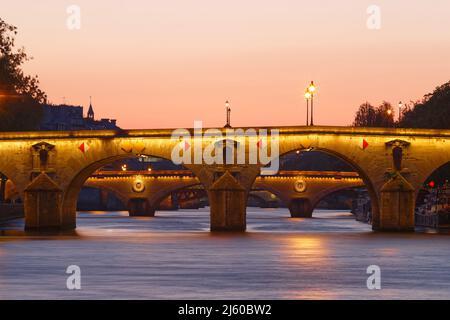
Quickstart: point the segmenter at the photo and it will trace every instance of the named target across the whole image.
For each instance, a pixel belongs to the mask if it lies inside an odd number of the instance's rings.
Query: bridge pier
[[[247,197],[245,188],[226,170],[225,173],[218,179],[214,183],[208,191],[210,202],[210,227],[211,231],[246,231],[246,199]]]
[[[412,186],[401,174],[397,173],[388,181],[383,185],[380,191],[380,211],[378,216],[374,215],[372,224],[373,230],[382,231],[400,231],[405,232],[410,231],[414,231],[415,227],[414,215],[415,213],[415,192]]]
[[[127,205],[129,213],[129,216],[134,217],[154,217],[155,215],[155,210],[154,206],[151,205],[147,199],[143,198],[132,198],[128,201],[128,205]]]
[[[313,209],[309,199],[305,198],[292,198],[290,202],[288,207],[291,215],[291,218],[312,218],[312,215]]]
[[[62,215],[62,191],[56,183],[45,173],[41,173],[27,186],[24,193],[25,230],[55,230],[70,228],[70,226],[65,226]]]

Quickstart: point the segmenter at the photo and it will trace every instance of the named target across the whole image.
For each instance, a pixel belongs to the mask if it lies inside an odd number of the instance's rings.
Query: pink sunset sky
[[[350,125],[357,107],[366,100],[376,105],[386,99],[395,105],[400,101],[416,100],[450,79],[450,0],[396,0],[319,0],[315,1],[283,0],[198,0],[118,1],[4,0],[1,5],[0,18],[20,28],[17,40],[35,58],[24,67],[27,73],[38,74],[51,102],[61,104],[64,96],[68,103],[87,107],[91,95],[97,118],[116,118],[122,128],[147,128],[192,127],[194,120],[202,120],[205,126],[214,127],[223,126],[225,121],[225,100],[231,100],[233,126],[304,125],[305,119],[304,87],[312,80],[318,85],[318,92],[315,98],[315,123],[326,125]],[[81,30],[69,30],[66,25],[68,6],[73,4],[81,7]],[[369,14],[365,11],[373,3],[381,8],[381,30],[369,30],[366,24]]]

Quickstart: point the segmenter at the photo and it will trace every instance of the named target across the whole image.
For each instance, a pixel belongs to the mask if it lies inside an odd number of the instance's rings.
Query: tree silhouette
[[[374,127],[376,122],[376,110],[370,103],[366,102],[362,104],[361,104],[357,112],[356,111],[355,119],[353,124],[354,126],[369,127]]]
[[[395,125],[394,116],[395,116],[393,107],[392,106],[389,102],[383,101],[381,105],[377,108],[376,113],[376,123],[378,127],[394,127]]]
[[[31,76],[25,75],[21,68],[22,64],[31,59],[25,52],[24,48],[15,49],[15,37],[17,34],[17,28],[0,19],[0,131],[34,130],[38,129],[42,113],[42,104],[47,103],[47,96],[39,87],[39,81],[37,76]]]
[[[353,125],[359,127],[392,127],[395,125],[394,118],[394,112],[392,107],[390,103],[384,101],[377,109],[368,102],[362,103],[356,113]]]
[[[450,128],[450,81],[436,88],[433,93],[426,94],[421,101],[414,103],[414,105],[403,113],[400,123],[400,127],[421,128],[448,129]]]

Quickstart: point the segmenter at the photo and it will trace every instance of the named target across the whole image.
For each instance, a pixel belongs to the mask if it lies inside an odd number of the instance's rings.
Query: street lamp
[[[308,121],[309,123],[309,100],[310,100],[312,96],[310,92],[309,92],[307,88],[305,91],[304,97],[305,96],[307,108],[306,109],[306,126],[310,125],[309,124]]]
[[[230,118],[231,110],[229,101],[228,100],[225,102],[226,112],[226,123],[225,128],[231,128],[230,122]]]
[[[309,86],[308,85],[307,91],[310,93],[311,97],[311,120],[310,125],[312,126],[314,125],[313,118],[313,100],[314,94],[316,90],[316,86],[315,86],[313,81],[312,80]]]
[[[398,118],[398,122],[402,121],[401,120],[401,111],[403,107],[403,105],[402,101],[399,101],[398,106],[399,113]]]
[[[392,114],[392,108],[391,110],[390,108],[386,110],[386,112],[389,117],[390,118]],[[395,123],[394,124],[395,126]]]

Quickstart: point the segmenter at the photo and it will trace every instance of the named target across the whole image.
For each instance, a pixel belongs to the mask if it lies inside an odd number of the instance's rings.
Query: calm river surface
[[[125,212],[105,212],[79,213],[76,233],[57,236],[26,234],[22,231],[23,221],[18,219],[0,227],[0,299],[221,299],[389,299],[393,298],[450,299],[450,235],[417,233],[411,234],[385,234],[372,232],[370,226],[358,222],[347,212],[315,211],[313,219],[289,219],[287,209],[266,209],[248,208],[248,232],[241,234],[213,234],[209,232],[208,208],[198,210],[162,211],[154,218],[129,218]],[[81,269],[81,290],[66,290],[66,267],[77,264]],[[368,290],[366,268],[370,265],[378,265],[381,269],[382,290]]]

